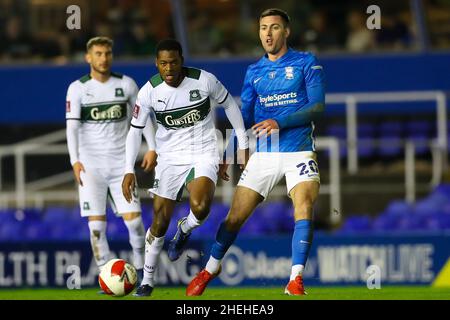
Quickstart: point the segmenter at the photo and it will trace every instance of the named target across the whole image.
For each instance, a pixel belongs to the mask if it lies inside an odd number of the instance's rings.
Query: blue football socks
[[[296,221],[295,226],[294,233],[292,239],[292,265],[301,265],[305,266],[311,246],[313,237],[313,225],[311,220],[304,219]]]
[[[211,256],[218,260],[222,259],[229,248],[233,243],[237,236],[238,232],[230,232],[226,230],[225,226],[225,222],[222,222],[216,235],[216,240],[212,247],[211,254]]]

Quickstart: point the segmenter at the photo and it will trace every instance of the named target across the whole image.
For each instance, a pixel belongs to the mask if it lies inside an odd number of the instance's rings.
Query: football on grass
[[[118,297],[124,296],[132,292],[136,285],[137,279],[137,274],[136,270],[133,265],[122,259],[112,259],[103,266],[99,275],[99,284],[101,288],[106,294]]]

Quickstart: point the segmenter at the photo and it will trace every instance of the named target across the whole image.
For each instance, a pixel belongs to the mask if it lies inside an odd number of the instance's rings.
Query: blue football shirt
[[[313,54],[306,52],[300,52],[289,48],[287,53],[275,61],[270,61],[266,54],[257,62],[249,66],[247,70],[241,95],[242,107],[242,112],[246,128],[250,128],[254,124],[265,120],[287,115],[299,111],[315,99],[324,100],[324,90],[325,85],[323,69]],[[273,151],[284,152],[315,151],[314,140],[314,124],[311,120],[308,124],[295,127],[284,128],[280,130],[279,135],[278,149],[271,148],[271,138],[259,140],[257,151]],[[323,92],[319,97],[311,95],[313,91],[318,92]],[[325,101],[315,101],[323,103]]]

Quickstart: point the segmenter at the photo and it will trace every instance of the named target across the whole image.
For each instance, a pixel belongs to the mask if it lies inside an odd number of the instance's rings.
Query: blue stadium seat
[[[50,232],[50,239],[60,241],[70,241],[79,240],[80,238],[81,225],[82,224],[72,220],[69,220],[59,224],[55,224],[51,227]],[[89,235],[86,237],[81,239],[85,240],[89,239]]]
[[[256,215],[265,222],[264,232],[267,234],[285,233],[293,230],[293,211],[291,211],[291,207],[289,202],[285,201],[277,201],[275,202],[265,202],[255,211],[254,215]],[[286,231],[286,225],[289,225],[289,229]]]
[[[375,231],[381,232],[390,231],[396,230],[398,226],[400,218],[398,217],[386,214],[381,214],[373,221],[372,228]]]
[[[357,134],[359,138],[366,138],[375,139],[376,137],[376,129],[375,124],[371,123],[359,123],[357,129]]]
[[[122,218],[118,217],[110,217],[107,222],[107,235],[108,239],[115,240],[124,239],[128,239],[128,230]]]
[[[385,135],[381,135],[379,139],[378,150],[378,155],[381,157],[386,157],[388,158],[393,157],[397,157],[401,155],[404,149],[403,142],[401,138],[400,137]]]
[[[210,217],[212,217],[217,220],[224,220],[230,208],[229,205],[219,202],[214,202],[211,206]]]
[[[51,222],[54,221],[62,222],[63,221],[72,220],[75,216],[73,207],[48,207],[45,211],[43,216],[43,220]],[[76,218],[80,219],[80,215]]]
[[[399,121],[385,121],[380,124],[378,128],[379,130],[379,136],[383,135],[388,136],[397,137],[401,137],[403,133],[404,129],[404,123]]]
[[[15,221],[17,220],[16,215],[16,209],[1,209],[0,212],[0,222],[11,221]]]
[[[51,229],[50,225],[42,221],[35,221],[29,220],[23,222],[25,231],[24,229],[25,238],[28,240],[49,240],[50,238],[51,233]]]
[[[406,136],[408,137],[412,137],[419,133],[428,138],[431,137],[432,133],[433,124],[429,121],[413,120],[415,121],[410,121],[406,123]]]
[[[401,122],[387,121],[389,122],[383,122],[379,127],[379,139],[378,152],[379,156],[384,157],[396,157],[402,154],[404,148],[402,139],[403,129],[403,123]]]
[[[23,210],[17,210],[16,214],[16,218],[20,213],[20,211],[23,211],[24,220],[27,221],[41,221],[44,215],[44,213],[41,209],[33,208],[26,208]]]
[[[424,217],[416,214],[410,214],[412,215],[401,217],[398,222],[397,229],[397,230],[402,231],[423,231],[427,229],[427,226],[425,222],[426,220]]]
[[[415,134],[408,137],[414,143],[415,149],[415,154],[419,156],[427,155],[430,151],[430,141],[428,137],[420,133]]]
[[[9,220],[5,220],[0,223],[0,240],[7,241],[23,241],[25,237],[25,227],[23,222],[19,221],[14,218],[14,219]]]
[[[407,123],[406,126],[406,138],[412,140],[415,144],[415,151],[417,155],[425,155],[430,151],[429,142],[433,135],[432,130],[433,126],[431,122],[429,121],[414,120]]]
[[[402,216],[409,215],[414,211],[412,206],[404,200],[398,199],[390,202],[387,207],[383,212],[391,216],[401,217]]]
[[[346,139],[346,128],[345,124],[331,124],[333,125],[329,125],[326,129],[326,135],[328,136],[332,136],[341,139]]]
[[[350,216],[345,219],[344,223],[340,229],[339,229],[338,233],[343,234],[353,233],[366,232],[371,230],[372,228],[372,222],[370,217],[366,215],[356,215],[354,216]]]
[[[338,124],[334,124],[329,126],[326,128],[326,134],[327,136],[331,136],[339,139],[339,144],[340,158],[342,158],[346,157],[347,153],[346,139],[347,137],[346,130],[346,126],[344,125]],[[327,154],[329,154],[329,151],[326,151]]]
[[[439,213],[435,213],[427,216],[424,216],[424,225],[426,229],[426,230],[431,231],[435,231],[435,232],[443,230],[447,229],[446,228],[446,223],[447,217],[450,217],[450,215]]]
[[[240,231],[240,236],[244,237],[248,237],[264,235],[266,230],[265,225],[266,222],[259,218],[255,215],[252,215],[246,222],[243,226]]]
[[[375,140],[371,138],[358,138],[358,145],[357,143],[358,149],[358,156],[361,158],[370,158],[374,156],[375,156],[376,152],[376,140]]]

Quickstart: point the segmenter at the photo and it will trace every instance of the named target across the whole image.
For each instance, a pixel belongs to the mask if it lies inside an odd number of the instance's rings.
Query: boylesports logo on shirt
[[[297,93],[295,92],[289,92],[291,93],[280,94],[276,94],[264,96],[260,96],[259,99],[260,104],[265,106],[266,107],[279,106],[298,102],[297,97]]]

